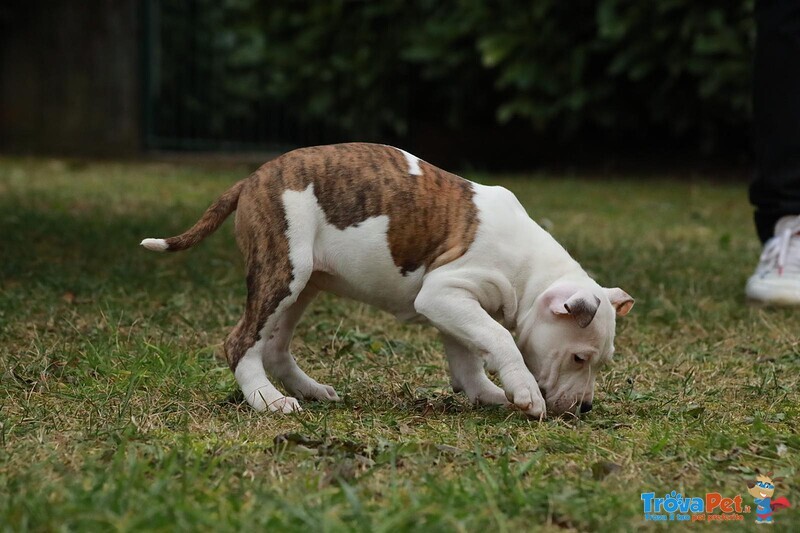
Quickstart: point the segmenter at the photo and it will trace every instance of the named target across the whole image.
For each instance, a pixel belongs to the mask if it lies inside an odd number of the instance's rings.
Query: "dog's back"
[[[383,216],[388,218],[387,240],[394,263],[404,275],[423,266],[429,269],[456,259],[464,253],[474,238],[478,223],[472,183],[427,163],[399,149],[378,144],[350,143],[299,149],[284,155],[262,166],[245,185],[243,193],[252,199],[244,213],[241,205],[237,221],[244,223],[250,212],[269,211],[272,219],[285,216],[284,195],[287,191],[303,192],[310,188],[327,223],[340,230],[356,227],[370,219]],[[262,224],[270,224],[266,218]]]

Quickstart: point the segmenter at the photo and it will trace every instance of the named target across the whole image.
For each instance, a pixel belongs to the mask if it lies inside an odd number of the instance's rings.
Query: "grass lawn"
[[[765,310],[745,305],[742,287],[759,254],[744,185],[629,178],[605,181],[545,176],[467,176],[477,181],[506,185],[604,286],[622,286],[638,300],[633,312],[619,323],[615,361],[598,382],[593,411],[579,419],[533,421],[501,408],[476,408],[450,390],[443,350],[432,328],[400,324],[387,315],[357,303],[322,296],[306,314],[294,343],[294,355],[311,376],[334,387],[345,400],[338,404],[304,403],[305,412],[289,415],[255,413],[243,402],[233,377],[220,357],[221,343],[244,309],[244,277],[230,222],[196,249],[168,256],[146,252],[137,245],[142,237],[175,235],[193,223],[213,199],[252,169],[145,163],[85,163],[0,158],[0,529],[12,530],[401,531],[504,531],[577,529],[629,530],[659,528],[644,519],[641,492],[741,495],[746,505],[754,505],[744,483],[759,469],[787,477],[775,496],[787,496],[795,507],[775,514],[778,527],[800,528],[800,441],[798,417],[800,366],[800,311]],[[755,529],[754,512],[724,528]]]

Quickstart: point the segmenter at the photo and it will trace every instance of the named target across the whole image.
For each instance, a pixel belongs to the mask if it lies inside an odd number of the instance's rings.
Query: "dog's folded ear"
[[[556,296],[550,302],[550,309],[554,314],[561,315],[571,315],[575,320],[579,327],[585,328],[592,322],[600,304],[600,299],[588,290],[579,290],[565,299]]]
[[[623,290],[619,288],[606,288],[605,290],[612,305],[616,310],[616,314],[619,316],[624,316],[629,313],[635,302],[633,298]]]

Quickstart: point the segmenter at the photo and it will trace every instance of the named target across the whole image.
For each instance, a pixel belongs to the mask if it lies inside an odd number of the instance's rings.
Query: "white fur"
[[[294,330],[304,311],[314,298],[318,292],[315,288],[307,286],[301,293],[295,303],[284,312],[276,324],[275,328],[263,346],[262,359],[265,370],[274,378],[280,381],[289,393],[300,398],[333,401],[339,401],[340,398],[333,387],[319,383],[300,369],[290,352],[290,345]]]
[[[387,239],[389,221],[386,215],[369,218],[356,225],[341,230],[327,222],[325,215],[313,192],[313,185],[301,192],[287,191],[283,195],[290,239],[290,254],[294,265],[296,260],[313,261],[313,265],[307,265],[315,272],[311,281],[315,287],[376,306],[405,320],[417,316],[412,304],[421,286],[424,273],[422,269],[402,275],[398,266],[394,263]],[[298,248],[313,246],[313,252],[296,253]]]
[[[413,302],[422,282],[422,272],[415,272],[402,276],[393,261],[387,242],[388,217],[381,216],[368,219],[356,226],[340,230],[327,222],[325,215],[314,194],[313,184],[302,191],[286,190],[282,197],[288,229],[289,255],[293,270],[293,278],[289,288],[291,295],[279,305],[260,333],[260,340],[246,352],[236,369],[235,376],[248,402],[258,410],[270,409],[288,411],[283,406],[284,397],[268,380],[263,363],[272,359],[272,372],[286,384],[306,395],[335,401],[339,397],[331,387],[319,383],[293,370],[296,365],[290,355],[272,353],[279,338],[267,341],[283,315],[296,300],[308,281],[312,286],[369,303],[405,318],[414,317]],[[291,404],[291,410],[299,410],[299,403],[293,398],[285,397]]]
[[[259,412],[268,409],[273,412],[278,411],[285,413],[302,410],[297,399],[285,396],[272,385],[266,376],[261,356],[265,342],[262,331],[262,338],[248,350],[239,362],[234,373],[236,379],[248,403]]]
[[[308,219],[302,220],[298,219],[298,215],[306,214],[309,207],[303,197],[303,193],[287,190],[283,195],[284,206],[288,223],[287,236],[289,243],[289,256],[293,270],[293,276],[289,287],[290,295],[280,302],[274,312],[267,320],[259,333],[259,340],[246,352],[236,367],[235,376],[249,404],[258,410],[263,410],[267,407],[273,411],[279,410],[288,412],[301,410],[299,403],[295,398],[285,396],[278,391],[267,377],[264,366],[264,354],[268,339],[279,322],[284,312],[295,303],[311,276],[313,264],[312,250],[314,238],[315,224]]]
[[[149,250],[153,251],[162,252],[168,250],[168,245],[164,239],[151,238],[147,238],[143,240],[139,244]]]
[[[581,402],[591,403],[595,368],[613,352],[615,316],[607,294],[554,239],[531,219],[513,194],[501,187],[488,187],[475,184],[474,200],[479,210],[480,225],[474,243],[464,256],[426,275],[416,306],[424,314],[439,314],[438,320],[431,320],[440,329],[456,337],[482,355],[488,369],[498,373],[507,397],[533,417],[545,414],[545,403],[537,385],[541,384],[547,391],[547,409],[556,414],[569,410],[575,411]],[[569,317],[545,321],[537,300],[549,287],[568,284],[576,291],[587,290],[601,299],[601,307],[589,327],[582,329]],[[573,365],[572,354],[591,351],[596,355],[587,365]],[[496,327],[496,322],[485,320],[490,314],[509,330],[516,330],[518,337],[516,344]],[[532,401],[529,409],[522,408],[529,397]],[[473,299],[480,305],[469,307]],[[523,398],[523,406],[516,398]]]
[[[401,149],[397,148],[404,156],[408,164],[408,170],[409,174],[414,175],[422,175],[422,171],[419,164],[420,160],[415,156]]]
[[[476,404],[507,404],[508,401],[503,390],[492,382],[485,374],[481,357],[453,337],[443,335],[443,342],[448,361],[451,377],[451,384],[454,391],[459,392],[464,392],[471,401]]]

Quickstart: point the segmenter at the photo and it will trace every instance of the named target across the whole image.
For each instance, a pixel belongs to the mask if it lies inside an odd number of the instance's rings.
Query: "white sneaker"
[[[771,305],[800,305],[800,215],[783,217],[776,223],[774,236],[766,242],[761,255],[759,263],[754,274],[748,280],[745,291],[748,298],[754,300],[759,303]]]

